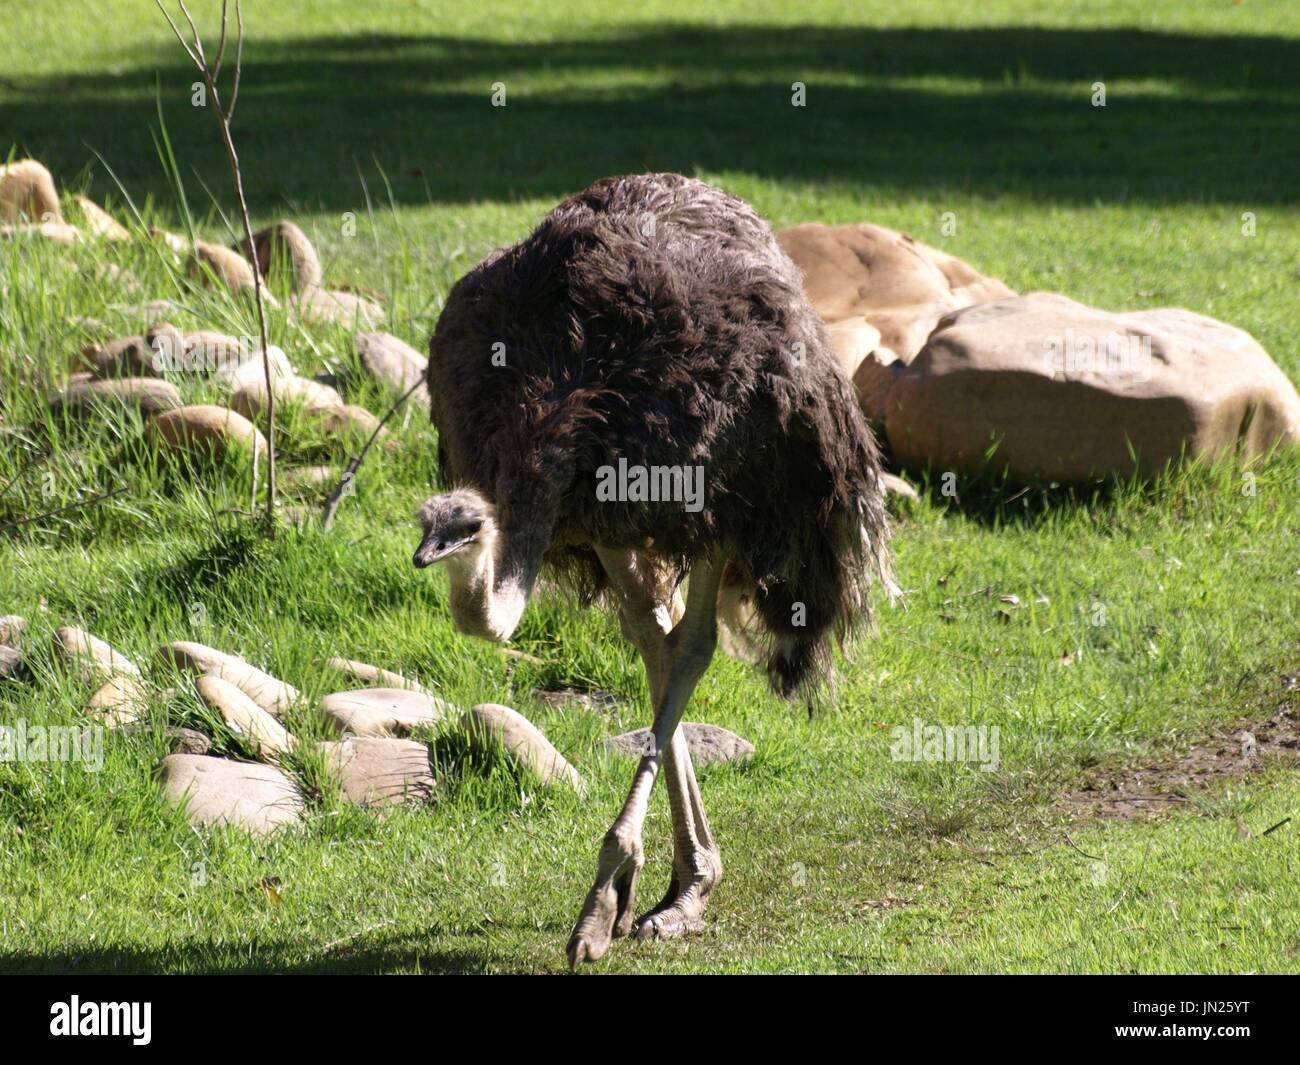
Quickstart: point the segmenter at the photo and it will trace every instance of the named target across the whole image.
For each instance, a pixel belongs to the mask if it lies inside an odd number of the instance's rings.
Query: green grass
[[[392,331],[422,347],[450,284],[488,249],[521,236],[559,198],[610,172],[673,168],[714,180],[748,199],[775,224],[869,220],[907,230],[1023,290],[1050,289],[1112,310],[1177,304],[1230,321],[1256,335],[1295,380],[1300,374],[1294,316],[1300,245],[1296,199],[1300,13],[1291,3],[948,4],[804,4],[735,3],[722,15],[676,0],[636,5],[380,5],[319,1],[249,9],[246,80],[235,129],[257,222],[292,216],[318,242],[331,283],[361,281],[389,297]],[[1178,751],[1208,731],[1273,713],[1296,666],[1300,456],[1256,465],[1254,495],[1231,465],[1083,495],[966,484],[959,504],[934,491],[896,518],[897,568],[910,608],[887,611],[842,671],[836,708],[815,718],[775,702],[746,668],[719,657],[687,715],[735,729],[758,745],[752,764],[702,771],[702,789],[728,867],[705,936],[676,944],[617,944],[597,971],[1300,971],[1296,821],[1262,838],[1300,802],[1295,771],[1274,770],[1200,795],[1181,812],[1152,822],[1069,827],[1054,798],[1094,767]],[[58,763],[0,765],[0,970],[553,971],[631,770],[600,742],[648,717],[641,666],[609,617],[544,598],[529,609],[515,644],[546,663],[515,665],[449,626],[444,576],[411,570],[414,507],[431,491],[435,440],[413,411],[394,429],[402,447],[371,459],[332,533],[287,530],[269,545],[248,532],[248,469],[238,461],[194,474],[158,465],[129,412],[89,425],[50,420],[42,402],[83,340],[72,320],[90,314],[122,333],[139,331],[142,299],[180,299],[176,323],[255,333],[248,306],[191,288],[148,249],[0,247],[0,427],[0,525],[125,485],[114,499],[0,534],[0,612],[27,615],[37,649],[58,625],[81,624],[143,663],[166,640],[190,638],[240,653],[315,696],[344,685],[314,664],[331,652],[406,670],[460,703],[507,702],[537,721],[592,785],[583,800],[442,751],[437,802],[380,820],[317,790],[305,830],[270,840],[193,829],[156,799],[157,736],[109,736],[101,774]],[[90,2],[31,0],[13,13],[0,47],[0,137],[47,163],[64,185],[125,206],[96,149],[148,217],[180,229],[183,217],[155,148],[159,102],[200,231],[224,236],[204,186],[229,213],[229,184],[211,116],[188,106],[193,77],[151,0],[117,0],[110,21]],[[1000,727],[1000,769],[892,762],[889,728],[912,720]],[[0,685],[0,721],[77,723],[87,692],[41,669],[33,683]],[[277,312],[271,334],[304,372],[353,362],[346,331],[299,327]],[[611,689],[632,701],[609,719],[546,707],[535,692],[567,685]],[[646,827],[646,902],[667,882],[668,814],[660,791]],[[346,458],[293,419],[281,444],[285,466]],[[193,701],[156,696],[156,719],[195,720]],[[808,108],[789,107],[791,81],[808,84]],[[198,378],[177,382],[189,400],[213,394]],[[363,387],[353,400],[382,413],[385,397]],[[995,617],[1003,593],[1021,599],[1005,623]],[[1095,80],[1107,82],[1107,108],[1089,106]],[[507,108],[487,102],[495,81],[507,84]],[[957,212],[957,236],[939,234],[943,212]],[[1257,236],[1241,235],[1242,213],[1256,214]]]

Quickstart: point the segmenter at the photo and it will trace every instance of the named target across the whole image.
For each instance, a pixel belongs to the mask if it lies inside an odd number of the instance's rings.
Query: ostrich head
[[[412,557],[416,568],[423,568],[462,553],[476,555],[489,545],[495,532],[495,509],[482,495],[471,489],[459,489],[427,499],[418,514],[423,530],[422,540]]]

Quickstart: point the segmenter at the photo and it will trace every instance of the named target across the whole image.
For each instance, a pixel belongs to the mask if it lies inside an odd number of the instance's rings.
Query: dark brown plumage
[[[588,594],[599,590],[604,576],[588,545],[651,550],[685,573],[693,560],[719,550],[728,561],[727,581],[751,583],[769,676],[775,690],[787,696],[822,673],[833,638],[843,639],[867,613],[867,574],[887,565],[877,447],[791,260],[780,250],[769,228],[746,203],[706,184],[671,173],[605,179],[556,207],[526,240],[491,255],[453,286],[431,341],[428,379],[445,483],[475,487],[493,502],[506,533],[545,538],[547,562],[564,571]],[[631,466],[703,466],[704,507],[692,514],[679,502],[598,501],[598,470],[623,459]]]

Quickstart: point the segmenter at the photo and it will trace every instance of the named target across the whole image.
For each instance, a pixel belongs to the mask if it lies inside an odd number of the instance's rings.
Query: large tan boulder
[[[140,680],[128,674],[115,674],[94,692],[87,703],[86,712],[106,727],[115,728],[144,719],[148,710],[147,694]]]
[[[234,825],[256,835],[266,835],[283,826],[301,822],[305,807],[302,795],[289,777],[277,767],[194,754],[171,754],[163,759],[160,765],[163,796],[170,804],[182,808],[192,824]]]
[[[8,224],[50,222],[60,224],[64,222],[54,181],[48,169],[34,160],[26,159],[0,166],[0,222]]]
[[[962,307],[1015,294],[998,279],[986,277],[963,261],[888,228],[865,223],[833,226],[805,222],[777,233],[778,242],[803,272],[805,291],[826,325],[843,370],[856,386],[864,407],[884,405],[880,388],[887,388],[891,378],[870,375],[861,381],[856,373],[866,357],[876,351],[878,360],[908,362],[918,353],[941,316]]]
[[[233,365],[224,365],[216,374],[214,380],[219,387],[234,392],[254,382],[265,381],[266,373],[265,363],[269,360],[272,380],[297,376],[294,368],[282,349],[270,344],[265,355],[260,349],[244,360]]]
[[[382,425],[381,420],[366,408],[355,404],[344,404],[337,407],[326,409],[315,413],[319,415],[317,422],[326,435],[342,439],[349,444],[356,444],[366,441],[372,434],[377,434],[377,439],[386,440],[388,436],[388,429]]]
[[[381,321],[385,315],[384,308],[377,302],[356,293],[344,290],[328,290],[314,284],[304,289],[295,296],[294,304],[301,318],[309,322],[320,325],[338,324],[350,327],[371,327]]]
[[[1015,480],[1078,481],[1101,475],[1154,474],[1183,456],[1214,457],[1230,451],[1253,457],[1278,444],[1300,442],[1300,400],[1294,386],[1254,339],[1239,329],[1183,309],[1164,309],[1117,314],[1089,307],[1057,294],[1032,293],[958,310],[942,319],[923,351],[901,372],[888,397],[885,425],[894,457],[903,466],[969,473],[1006,471]]]
[[[76,369],[87,369],[96,378],[159,376],[153,365],[155,355],[146,337],[137,335],[106,340],[90,344],[82,348],[74,363]]]
[[[301,228],[289,221],[280,221],[255,233],[251,253],[246,239],[240,242],[240,248],[244,255],[255,263],[262,276],[273,281],[285,277],[292,291],[300,291],[320,285],[323,276],[320,260],[313,246]]]
[[[243,339],[210,330],[200,330],[184,334],[183,343],[183,369],[197,371],[218,371],[239,366],[251,355],[251,349]]]
[[[294,687],[249,663],[241,657],[192,641],[175,641],[161,647],[156,655],[159,664],[196,674],[217,677],[232,684],[263,710],[278,717],[301,699],[301,693]]]
[[[327,659],[325,665],[329,668],[335,670],[361,682],[381,686],[414,691],[429,695],[434,694],[416,681],[394,672],[363,662],[335,656]]]
[[[361,806],[372,807],[420,803],[429,800],[435,784],[429,750],[424,744],[412,740],[383,737],[359,736],[319,744],[329,771],[337,780],[346,799]]]
[[[197,241],[194,248],[194,258],[191,265],[192,272],[195,276],[208,277],[209,273],[236,293],[245,288],[251,288],[255,283],[254,271],[250,262],[231,249],[202,241]]]
[[[368,374],[394,392],[403,394],[425,378],[428,359],[399,338],[384,332],[358,332],[355,338],[361,363]]]
[[[340,410],[344,405],[342,396],[332,387],[307,378],[295,376],[273,376],[273,393],[278,407],[285,405],[299,407],[309,413],[320,414]],[[235,390],[231,398],[231,408],[251,420],[261,419],[266,409],[268,392],[264,376],[252,376]]]
[[[550,742],[539,728],[517,711],[499,704],[479,704],[468,710],[462,720],[462,729],[474,744],[485,751],[498,750],[515,767],[528,770],[542,784],[565,783],[580,792],[584,790],[584,783],[577,772]]]
[[[237,295],[246,291],[251,293],[256,283],[253,265],[237,251],[228,247],[196,240],[189,265],[191,275],[203,281],[216,280]],[[263,282],[262,299],[269,306],[277,306],[277,301]]]
[[[380,687],[332,693],[322,698],[321,707],[326,725],[336,732],[344,732],[360,736],[404,736],[415,730],[433,728],[456,708],[432,695],[404,688],[388,688]]]
[[[753,743],[729,730],[707,723],[682,722],[679,727],[695,765],[702,766],[750,759],[756,751]],[[623,754],[641,757],[653,754],[654,738],[651,728],[641,728],[609,738],[605,745],[610,749]]]
[[[176,456],[222,458],[232,447],[255,452],[260,456],[267,450],[266,438],[247,418],[225,407],[210,405],[193,405],[170,410],[146,422],[146,437],[161,453]]]
[[[264,761],[277,762],[280,757],[294,749],[296,742],[275,717],[252,700],[240,687],[216,674],[205,674],[196,681],[195,687],[201,699],[213,710],[218,713],[229,728],[244,738],[258,758]]]
[[[27,623],[24,617],[17,615],[5,615],[0,617],[0,645],[16,645],[20,638],[27,628]]]
[[[84,415],[104,406],[134,406],[147,416],[173,410],[182,407],[182,399],[175,385],[156,377],[121,377],[73,381],[63,392],[51,397],[49,404],[51,411],[56,414],[66,410],[69,414]]]
[[[115,242],[127,241],[131,239],[130,231],[115,219],[104,209],[84,195],[75,195],[72,200],[81,217],[82,227],[91,237]]]
[[[59,668],[80,677],[83,682],[101,684],[115,676],[120,675],[138,678],[142,675],[137,665],[103,640],[79,628],[73,627],[62,627],[55,632],[52,645],[53,659]]]
[[[68,223],[49,221],[38,223],[0,224],[0,238],[9,240],[40,239],[64,246],[73,246],[81,243],[83,239],[81,231]]]

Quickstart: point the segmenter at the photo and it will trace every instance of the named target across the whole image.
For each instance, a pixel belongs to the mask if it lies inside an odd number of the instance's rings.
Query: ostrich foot
[[[691,856],[692,872],[684,876],[679,872],[675,872],[664,899],[653,909],[642,916],[637,923],[636,936],[637,940],[664,939],[701,932],[706,928],[703,916],[711,892],[721,880],[722,866],[717,851],[699,847]]]
[[[636,885],[644,860],[640,835],[615,828],[607,834],[601,849],[596,880],[587,897],[580,917],[569,940],[567,951],[570,968],[574,970],[584,961],[596,961],[605,954],[613,938],[627,936],[632,931]]]

